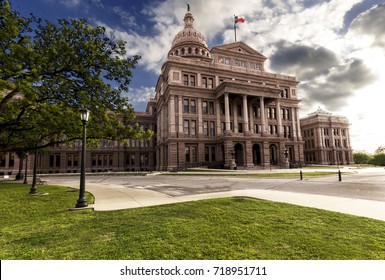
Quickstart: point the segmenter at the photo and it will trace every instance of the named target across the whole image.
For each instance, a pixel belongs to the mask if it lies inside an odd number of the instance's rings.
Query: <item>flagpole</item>
[[[236,23],[235,14],[234,16],[234,21],[233,19],[234,24],[234,28],[235,42],[237,41],[236,34]]]

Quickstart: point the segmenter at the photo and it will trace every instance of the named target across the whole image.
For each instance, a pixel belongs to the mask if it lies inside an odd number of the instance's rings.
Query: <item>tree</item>
[[[370,158],[370,157],[367,153],[361,152],[357,152],[353,154],[353,158],[355,163],[358,164],[367,164],[369,162]]]
[[[32,151],[46,147],[56,143],[64,143],[81,138],[81,123],[79,117],[79,109],[86,108],[92,112],[88,125],[88,139],[107,139],[122,140],[140,137],[148,139],[152,136],[152,131],[142,131],[138,125],[131,125],[134,121],[134,111],[128,100],[120,95],[121,91],[127,91],[132,77],[132,70],[141,57],[137,56],[126,58],[125,42],[116,40],[107,36],[103,27],[91,27],[85,19],[77,20],[59,19],[57,24],[32,17],[23,19],[17,12],[12,10],[8,1],[0,0],[0,33],[1,39],[0,62],[2,66],[0,70],[0,151]]]
[[[377,153],[379,154],[375,154],[369,162],[371,164],[381,166],[385,166],[385,153]]]
[[[380,146],[375,150],[375,154],[385,153],[385,146]]]

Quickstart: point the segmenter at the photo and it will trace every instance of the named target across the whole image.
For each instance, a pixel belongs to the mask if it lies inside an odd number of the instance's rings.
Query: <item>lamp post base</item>
[[[88,206],[88,202],[87,204],[85,197],[80,197],[82,198],[79,198],[76,205],[75,204],[75,208],[83,208]]]

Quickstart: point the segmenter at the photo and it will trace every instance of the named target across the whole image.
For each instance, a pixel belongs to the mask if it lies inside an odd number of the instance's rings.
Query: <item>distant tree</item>
[[[353,158],[355,163],[358,164],[367,164],[369,161],[371,157],[367,153],[361,152],[357,152],[353,154]]]
[[[373,156],[369,162],[371,164],[379,166],[385,166],[385,153],[378,153],[374,155]]]
[[[385,153],[385,146],[380,146],[375,150],[375,154]]]
[[[123,140],[133,138],[149,139],[152,135],[152,131],[143,131],[134,121],[134,110],[128,99],[121,96],[121,91],[127,91],[132,75],[131,69],[135,66],[140,57],[136,56],[126,58],[125,42],[116,40],[107,36],[103,27],[92,27],[84,19],[78,20],[59,19],[57,24],[32,17],[23,19],[17,12],[12,10],[8,1],[0,0],[0,117],[0,151],[33,151],[59,143],[69,142],[81,138],[81,124],[78,109],[85,108],[92,112],[88,126],[87,138],[96,139]]]

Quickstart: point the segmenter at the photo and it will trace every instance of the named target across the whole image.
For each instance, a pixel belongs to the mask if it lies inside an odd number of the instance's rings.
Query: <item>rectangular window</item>
[[[215,153],[216,148],[215,150],[215,146],[212,146],[211,149],[211,161],[214,162],[215,162],[216,158]]]
[[[195,120],[191,120],[191,135],[195,136],[196,134],[196,121]]]
[[[186,146],[188,147],[185,147],[185,160],[188,164],[190,161],[190,147]]]
[[[258,124],[254,124],[254,133],[256,133],[256,134],[260,132],[259,129],[259,125]]]
[[[202,113],[204,114],[208,114],[208,102],[207,101],[203,101],[202,104],[203,109],[202,107],[203,110]]]
[[[189,120],[184,120],[184,133],[185,135],[189,135],[190,133]]]
[[[205,161],[208,162],[209,162],[209,157],[210,159],[209,154],[209,148],[207,145],[205,148]]]
[[[215,113],[214,106],[214,102],[209,102],[209,114],[214,114]]]
[[[221,115],[225,115],[225,105],[226,104],[222,103],[220,105],[220,113]]]
[[[225,122],[222,122],[221,125],[221,131],[223,135],[225,132],[226,126]]]
[[[92,155],[92,166],[96,166],[97,158],[97,156],[96,155]]]
[[[183,84],[186,86],[190,85],[189,84],[189,82],[188,75],[184,74],[186,75],[183,75]]]
[[[208,78],[207,83],[207,88],[212,89],[213,89],[213,83],[214,85],[213,80],[213,78]]]
[[[202,86],[203,88],[207,88],[207,77],[202,77]]]
[[[183,109],[184,107],[183,112],[184,113],[189,113],[189,100],[188,99],[184,99],[183,104],[184,104]]]
[[[6,165],[6,154],[2,153],[1,155],[0,153],[0,167],[5,167]]]
[[[190,101],[191,105],[191,113],[195,114],[196,112],[196,101],[194,100],[192,100]]]
[[[208,126],[208,121],[204,121],[203,124],[203,132],[205,136],[208,136],[209,135]]]
[[[196,85],[195,80],[195,76],[192,76],[191,74],[190,79],[190,86],[191,86],[195,87]]]
[[[237,110],[238,112],[237,111],[238,116],[242,116],[242,105],[237,105]]]
[[[242,123],[238,123],[238,131],[239,133],[243,133],[243,127]]]
[[[215,122],[214,121],[210,121],[210,136],[215,136]]]
[[[191,146],[191,162],[197,162],[197,146]]]

